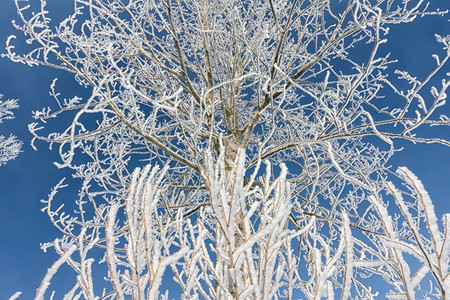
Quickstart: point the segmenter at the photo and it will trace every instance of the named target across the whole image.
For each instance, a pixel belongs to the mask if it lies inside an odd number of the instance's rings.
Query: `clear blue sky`
[[[13,98],[19,99],[21,108],[15,111],[16,119],[0,124],[0,134],[14,133],[24,142],[23,153],[15,160],[0,168],[0,299],[6,299],[16,291],[23,291],[22,299],[31,299],[47,269],[55,259],[53,252],[43,253],[40,249],[39,243],[53,240],[57,235],[46,215],[40,211],[41,205],[40,200],[46,197],[54,185],[63,177],[70,177],[70,173],[56,168],[52,163],[59,159],[55,150],[50,151],[45,143],[38,143],[39,151],[32,150],[30,146],[31,137],[26,126],[32,122],[31,111],[53,104],[48,93],[52,79],[61,75],[53,70],[46,68],[30,68],[23,65],[15,64],[4,58],[0,62],[0,93],[4,95],[4,99]],[[398,68],[405,69],[420,78],[433,67],[434,61],[431,57],[431,53],[442,53],[435,48],[440,46],[435,42],[434,33],[443,35],[450,34],[449,14],[445,18],[429,17],[418,20],[414,23],[400,26],[393,26],[389,35],[391,57],[399,59]],[[439,217],[450,210],[450,149],[440,145],[414,145],[410,143],[403,143],[405,150],[401,152],[391,161],[394,169],[404,164],[421,179],[434,201]],[[3,46],[8,35],[12,34],[21,35],[14,32],[10,20],[15,17],[14,3],[10,0],[2,0],[0,4],[0,40]],[[76,83],[66,76],[59,86],[63,95],[70,96],[84,93]],[[48,3],[48,8],[59,16],[64,12],[68,12],[73,5],[71,0],[55,0]],[[438,136],[450,140],[450,128],[434,128],[422,132],[427,136]],[[66,190],[62,197],[66,197],[67,201],[73,201],[76,197],[78,186]],[[434,4],[449,10],[450,0],[434,0]],[[450,115],[450,99],[448,104],[439,113]],[[446,71],[439,73],[441,77],[450,71],[448,65]],[[435,80],[436,85],[440,85],[439,80]],[[59,282],[63,283],[64,279],[59,278]],[[35,5],[38,1],[29,1]]]

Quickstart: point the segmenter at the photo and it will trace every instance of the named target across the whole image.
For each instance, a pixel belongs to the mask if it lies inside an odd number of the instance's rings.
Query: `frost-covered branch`
[[[0,166],[4,165],[7,161],[15,159],[21,151],[22,142],[19,141],[15,136],[11,135],[7,137],[0,135]],[[2,124],[4,120],[13,119],[14,117],[12,110],[18,108],[17,100],[11,100],[1,101],[3,95],[0,95],[0,124]]]
[[[399,191],[392,182],[386,182],[386,189],[394,198],[399,214],[395,221],[388,212],[386,206],[379,200],[374,197],[371,198],[379,214],[386,233],[386,237],[380,237],[381,242],[387,250],[385,258],[393,263],[386,266],[390,269],[393,283],[397,290],[388,294],[390,298],[403,297],[410,299],[416,299],[416,292],[428,290],[427,294],[444,299],[449,296],[449,251],[444,244],[450,237],[447,227],[448,213],[444,214],[443,221],[443,232],[439,227],[435,210],[428,193],[423,186],[422,182],[406,167],[401,167],[396,171],[408,191]],[[416,258],[418,265],[414,267],[415,271],[410,270],[413,266],[406,257]],[[423,286],[425,280],[431,276],[431,284],[426,290]]]

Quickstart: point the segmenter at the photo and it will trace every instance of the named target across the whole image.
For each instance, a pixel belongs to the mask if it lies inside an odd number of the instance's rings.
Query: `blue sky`
[[[0,61],[0,93],[4,95],[4,100],[10,98],[20,99],[20,109],[15,111],[16,118],[0,125],[0,134],[6,135],[12,132],[24,142],[23,153],[15,160],[0,168],[0,299],[6,299],[16,291],[23,291],[23,299],[31,299],[47,269],[55,259],[53,252],[43,253],[40,249],[40,242],[52,241],[57,234],[46,215],[40,211],[42,206],[40,201],[50,193],[52,187],[63,177],[70,177],[70,173],[64,170],[59,170],[52,164],[59,159],[55,150],[49,150],[46,144],[38,143],[38,151],[34,151],[30,146],[31,136],[26,127],[32,120],[30,112],[52,104],[48,91],[53,78],[62,75],[48,68],[31,68],[11,62],[4,57]],[[398,68],[408,70],[420,79],[434,66],[434,61],[431,57],[431,53],[440,53],[433,34],[437,33],[444,35],[449,34],[449,15],[444,18],[430,17],[418,20],[414,23],[391,28],[389,50],[394,58],[399,59]],[[440,145],[414,145],[410,143],[398,143],[406,148],[391,161],[394,170],[399,166],[405,165],[421,179],[434,201],[439,217],[444,213],[450,212],[450,149]],[[8,35],[13,34],[20,35],[13,30],[10,20],[15,17],[14,1],[0,1],[0,40],[3,46]],[[60,85],[60,91],[67,96],[85,93],[76,83],[66,76]],[[56,1],[48,4],[50,11],[55,10],[58,15],[69,12],[72,5],[70,0]],[[450,140],[450,128],[433,128],[420,131],[425,136],[436,136]],[[61,196],[71,202],[76,196],[78,187],[74,186],[66,190]],[[438,0],[433,2],[443,8],[450,8],[449,0]],[[450,115],[450,99],[448,104],[438,113]],[[436,85],[440,85],[439,80],[435,80]],[[64,283],[64,278],[60,278],[60,283]],[[446,72],[450,72],[447,64]],[[445,72],[438,74],[443,77]]]

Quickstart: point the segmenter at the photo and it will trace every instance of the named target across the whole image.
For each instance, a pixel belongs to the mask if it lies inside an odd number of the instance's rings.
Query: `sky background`
[[[32,122],[31,112],[53,104],[49,96],[49,87],[54,77],[62,77],[60,73],[52,69],[39,67],[32,68],[11,62],[5,58],[0,58],[0,94],[4,95],[3,100],[14,98],[20,100],[20,109],[15,111],[16,118],[0,125],[0,134],[5,135],[12,133],[17,136],[24,142],[23,153],[15,160],[0,168],[0,299],[7,299],[18,290],[23,292],[22,299],[32,299],[37,288],[47,269],[55,261],[54,252],[44,253],[40,250],[40,243],[53,240],[58,234],[45,214],[40,211],[42,207],[40,200],[46,197],[62,177],[71,177],[69,172],[57,169],[52,163],[59,160],[56,150],[49,150],[45,143],[38,143],[38,151],[34,151],[30,146],[31,136],[27,129],[27,125]],[[408,70],[413,75],[422,80],[435,64],[430,54],[436,53],[443,55],[440,45],[435,41],[434,34],[449,35],[449,15],[443,18],[433,17],[418,19],[415,23],[392,27],[388,36],[391,58],[399,59],[398,68]],[[439,219],[445,213],[450,212],[450,149],[440,145],[431,145],[404,143],[398,143],[406,148],[390,161],[394,170],[399,166],[405,165],[421,179],[435,204]],[[3,49],[7,37],[11,34],[21,35],[15,32],[11,24],[11,18],[17,19],[13,0],[1,0],[0,5],[0,42]],[[70,77],[65,76],[65,80],[60,80],[59,91],[66,97],[86,94]],[[61,17],[71,11],[72,1],[66,0],[48,0],[48,10]],[[450,128],[433,128],[419,131],[424,135],[450,139]],[[60,197],[66,197],[67,201],[73,201],[77,194],[77,186],[67,188]],[[446,9],[450,9],[450,0],[435,0],[433,4]],[[448,104],[437,113],[450,115],[450,99]],[[445,71],[439,73],[441,79],[449,70],[448,63]],[[55,283],[64,285],[64,278],[59,277]],[[440,86],[440,79],[434,79],[435,85]],[[38,4],[37,0],[30,3]],[[6,53],[1,48],[0,53]]]

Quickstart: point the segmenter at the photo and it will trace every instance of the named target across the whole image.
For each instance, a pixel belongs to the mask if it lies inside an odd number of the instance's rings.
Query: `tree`
[[[63,236],[42,248],[53,247],[60,256],[47,273],[35,296],[41,300],[60,265],[69,264],[77,275],[73,288],[64,297],[95,299],[94,282],[103,289],[101,299],[170,297],[163,282],[173,280],[185,298],[230,299],[315,298],[373,298],[377,293],[370,280],[377,276],[390,288],[389,297],[414,299],[416,293],[448,297],[448,223],[441,234],[431,203],[419,181],[407,168],[398,172],[412,192],[409,203],[388,179],[396,176],[389,171],[388,162],[396,150],[396,140],[450,145],[447,140],[416,136],[419,126],[449,126],[448,116],[434,117],[444,103],[449,82],[443,79],[441,87],[429,87],[430,79],[444,67],[450,55],[449,37],[435,36],[445,49],[443,58],[435,54],[436,68],[422,81],[403,71],[391,71],[394,61],[381,53],[391,25],[411,22],[419,16],[445,14],[439,11],[429,11],[424,1],[350,1],[346,2],[281,0],[208,1],[74,0],[74,12],[54,28],[43,0],[39,11],[30,12],[30,8],[15,0],[20,22],[13,25],[25,34],[32,50],[15,53],[13,35],[7,41],[7,58],[33,66],[42,65],[72,73],[77,83],[89,90],[90,96],[62,100],[56,89],[56,78],[50,89],[56,105],[34,113],[38,122],[28,126],[35,139],[59,145],[60,167],[73,169],[75,177],[83,179],[75,211],[69,213],[54,204],[58,190],[66,185],[61,181],[51,193],[43,208]],[[102,249],[108,270],[104,283],[93,275],[93,261],[99,258],[92,249]],[[414,254],[422,265],[414,276],[403,253]],[[55,131],[50,124],[55,117],[73,120],[66,128]],[[385,196],[398,203],[398,217],[392,218],[384,201]],[[431,279],[434,285],[423,288],[423,278]],[[428,236],[419,226],[423,220]]]
[[[14,160],[21,151],[22,142],[20,142],[14,135],[10,135],[7,139],[4,135],[0,135],[0,166],[4,165],[10,160]],[[0,124],[2,124],[4,120],[13,119],[14,115],[11,110],[18,108],[17,100],[9,99],[5,101],[0,101]],[[4,96],[0,94],[0,100]]]

